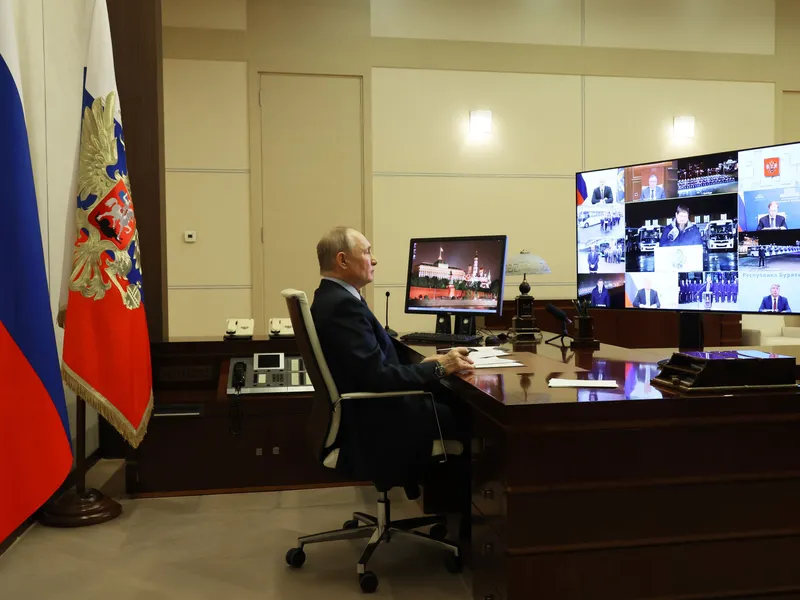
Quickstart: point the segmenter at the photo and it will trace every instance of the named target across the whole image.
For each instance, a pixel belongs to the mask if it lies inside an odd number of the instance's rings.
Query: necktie
[[[771,224],[770,226],[771,228],[775,228],[775,220],[773,217],[771,220]]]
[[[653,189],[649,190],[651,191],[651,196],[650,194],[651,199],[655,199],[654,198],[655,191]]]
[[[773,312],[777,312],[777,299],[775,298],[773,298]]]

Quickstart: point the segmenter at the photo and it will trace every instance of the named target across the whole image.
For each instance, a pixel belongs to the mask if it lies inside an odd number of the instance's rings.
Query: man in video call
[[[779,206],[778,202],[773,201],[768,204],[768,214],[760,218],[757,226],[757,230],[768,229],[787,229],[786,220],[783,216],[778,214]]]
[[[660,246],[677,246],[702,245],[702,237],[698,228],[694,223],[689,222],[689,210],[685,205],[680,205],[676,208],[675,219],[665,227],[660,242]]]
[[[601,179],[598,187],[594,189],[591,200],[592,204],[596,204],[603,200],[607,203],[613,203],[613,197],[611,188],[605,184],[605,180]]]
[[[759,312],[791,312],[787,299],[780,295],[780,284],[772,284],[770,291],[770,295],[764,297],[759,308]]]
[[[604,282],[602,278],[597,280],[596,287],[592,289],[590,302],[592,307],[606,307],[610,306],[610,296],[608,290],[604,286]]]
[[[758,266],[761,267],[765,267],[766,251],[766,250],[765,246],[760,244],[758,248],[758,252],[759,262]]]
[[[649,177],[649,186],[643,188],[640,200],[652,200],[665,199],[666,197],[665,191],[663,187],[658,185],[658,177],[654,174]]]
[[[637,308],[660,308],[660,303],[657,291],[651,289],[652,282],[648,277],[644,281],[644,287],[638,291],[633,301],[633,306]]]
[[[600,255],[597,250],[597,246],[593,245],[590,250],[588,254],[588,263],[590,272],[597,272],[598,270]]]

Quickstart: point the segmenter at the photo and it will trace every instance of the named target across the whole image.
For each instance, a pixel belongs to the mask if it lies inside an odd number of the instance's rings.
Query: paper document
[[[492,369],[512,367],[520,367],[524,366],[523,363],[516,362],[512,361],[505,361],[501,363],[495,361],[493,362],[482,362],[478,363],[476,362],[473,366],[474,369]]]
[[[553,378],[549,382],[549,387],[576,388],[602,388],[615,389],[619,387],[615,380],[578,380]]]

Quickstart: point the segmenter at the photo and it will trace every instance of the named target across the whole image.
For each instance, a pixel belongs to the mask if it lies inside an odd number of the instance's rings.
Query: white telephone
[[[233,318],[227,319],[226,326],[225,339],[247,339],[252,338],[254,331],[254,319],[244,318]]]
[[[290,319],[286,318],[271,318],[269,321],[269,329],[270,337],[291,337],[295,336],[292,324]]]

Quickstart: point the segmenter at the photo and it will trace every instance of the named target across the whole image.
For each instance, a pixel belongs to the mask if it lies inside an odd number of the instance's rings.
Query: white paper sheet
[[[549,382],[549,387],[574,388],[595,388],[614,389],[618,388],[617,382],[613,380],[578,380],[553,378]]]

